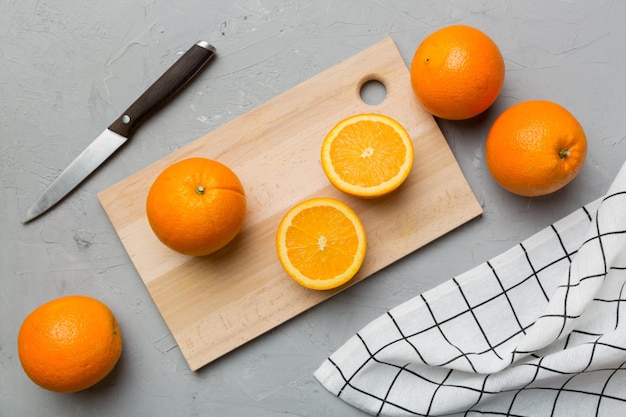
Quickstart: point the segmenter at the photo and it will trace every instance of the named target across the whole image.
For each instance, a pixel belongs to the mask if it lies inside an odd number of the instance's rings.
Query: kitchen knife
[[[158,79],[116,120],[95,139],[44,191],[31,206],[23,219],[21,223],[27,223],[45,212],[56,204],[77,186],[126,142],[142,120],[149,114],[163,104],[180,90],[208,63],[215,53],[215,47],[204,41],[200,41],[195,44]]]

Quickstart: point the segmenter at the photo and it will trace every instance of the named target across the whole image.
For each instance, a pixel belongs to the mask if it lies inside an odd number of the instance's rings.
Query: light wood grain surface
[[[482,213],[482,209],[468,185],[435,120],[417,102],[411,90],[409,72],[392,39],[388,38],[267,102],[263,105],[207,134],[100,193],[98,197],[132,261],[180,348],[190,368],[195,370],[343,290]],[[249,208],[246,223],[240,235],[226,248],[208,257],[194,258],[177,254],[162,245],[152,233],[145,215],[145,199],[151,183],[164,168],[174,162],[194,155],[215,159],[233,168],[246,188]],[[349,204],[361,216],[368,238],[366,260],[356,277],[345,286],[333,291],[319,292],[299,287],[283,271],[275,255],[275,232],[279,221],[288,208],[299,201],[316,196],[334,197]],[[400,189],[388,196],[372,200],[359,200],[342,194],[329,183],[322,170],[319,156],[322,139],[337,121],[350,115],[365,112],[385,113],[403,124],[413,139],[416,153],[413,171]],[[386,86],[386,99],[378,105],[368,105],[360,97],[361,86],[369,80],[378,80]]]

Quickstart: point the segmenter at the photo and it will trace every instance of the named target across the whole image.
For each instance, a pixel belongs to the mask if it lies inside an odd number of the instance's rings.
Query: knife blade
[[[41,194],[30,207],[22,220],[23,225],[36,218],[51,208],[67,195],[120,148],[125,144],[143,119],[162,105],[177,93],[192,79],[196,76],[215,54],[215,47],[204,41],[198,41],[186,52],[106,129],[81,153],[77,156]]]

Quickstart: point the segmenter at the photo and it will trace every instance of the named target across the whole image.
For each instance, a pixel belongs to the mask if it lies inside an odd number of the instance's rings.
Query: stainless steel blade
[[[33,204],[27,212],[21,223],[25,223],[37,217],[53,206],[77,186],[128,140],[126,137],[106,129],[53,181]]]
[[[128,140],[141,121],[154,111],[165,103],[193,79],[215,54],[216,48],[204,41],[200,41],[195,44],[158,79],[116,120],[80,154],[40,196],[27,212],[22,222],[26,223],[47,211],[77,186]]]

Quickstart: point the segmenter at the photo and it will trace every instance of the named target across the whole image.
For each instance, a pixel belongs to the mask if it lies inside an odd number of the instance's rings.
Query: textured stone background
[[[304,0],[249,0],[230,2],[211,0],[112,0],[105,2],[7,0],[0,8],[0,416],[53,416],[211,416],[358,416],[363,414],[327,393],[311,375],[323,360],[364,325],[388,309],[496,255],[605,192],[626,157],[623,123],[626,104],[626,55],[624,51],[626,3],[607,0],[518,1]],[[438,121],[462,169],[484,209],[484,215],[401,260],[341,294],[194,373],[190,371],[97,200],[95,194],[185,144],[388,36],[392,36],[408,66],[420,41],[433,30],[454,23],[470,24],[488,33],[500,47],[506,61],[506,81],[500,98],[486,114],[465,122]],[[22,320],[34,308],[51,298],[73,293],[89,294],[107,303],[117,315],[125,337],[123,357],[113,373],[97,387],[74,395],[57,395],[38,388],[23,373],[16,353],[16,335]],[[514,196],[493,183],[484,163],[484,139],[491,123],[508,106],[526,99],[549,99],[566,106],[585,127],[590,144],[587,162],[579,177],[565,189],[547,197],[532,199]],[[179,96],[141,127],[130,143],[61,204],[41,218],[25,226],[19,221],[36,196],[107,125],[199,38],[216,45],[219,57]]]

